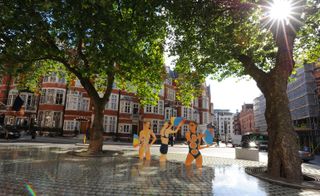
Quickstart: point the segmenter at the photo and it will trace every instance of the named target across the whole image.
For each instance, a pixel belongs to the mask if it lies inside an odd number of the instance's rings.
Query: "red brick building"
[[[239,118],[241,129],[240,127],[241,133],[241,135],[248,132],[253,132],[255,131],[254,118],[253,108],[253,104],[244,104],[243,106],[242,104],[242,109],[240,113]]]
[[[73,134],[76,129],[82,133],[92,126],[93,116],[93,107],[90,98],[78,80],[74,81],[68,86],[64,78],[60,78],[55,74],[43,77],[41,85],[41,92],[38,96],[30,92],[18,91],[13,79],[9,77],[3,77],[0,86],[0,116],[4,116],[4,125],[14,125],[22,127],[28,127],[31,119],[36,119],[40,132],[49,132],[66,135]],[[103,123],[106,137],[115,137],[117,132],[120,139],[125,139],[132,138],[132,134],[138,133],[141,128],[144,120],[149,120],[152,128],[156,135],[160,135],[160,130],[165,121],[169,120],[173,116],[181,116],[189,120],[195,120],[201,125],[205,125],[213,121],[213,105],[211,102],[210,87],[204,85],[202,96],[195,99],[191,107],[182,106],[176,99],[176,85],[174,81],[176,77],[175,73],[167,68],[168,75],[159,94],[159,100],[157,106],[149,105],[141,107],[138,99],[134,94],[118,89],[115,86],[108,102],[105,107]],[[22,112],[18,112],[12,111],[12,104],[19,93],[24,102]],[[181,139],[189,126],[184,125],[181,132],[176,136]]]

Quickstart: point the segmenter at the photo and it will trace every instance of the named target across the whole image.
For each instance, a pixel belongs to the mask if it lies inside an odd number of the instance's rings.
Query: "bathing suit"
[[[163,135],[160,136],[164,138],[170,138],[166,136],[165,133],[165,131],[168,129],[165,130]]]
[[[198,137],[198,134],[194,133],[190,133],[190,140],[188,142],[189,150],[189,152],[195,159],[202,154],[200,152],[199,150],[200,144]]]
[[[165,144],[161,143],[160,150],[161,154],[167,154],[168,150],[168,144]],[[165,130],[163,135],[161,135],[161,138],[168,138],[165,134]]]
[[[161,143],[160,149],[160,153],[163,154],[167,154],[168,150],[168,144],[163,144]]]

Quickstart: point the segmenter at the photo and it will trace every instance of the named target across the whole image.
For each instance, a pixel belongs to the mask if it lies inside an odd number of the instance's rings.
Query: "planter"
[[[236,159],[242,159],[246,160],[259,161],[259,153],[258,149],[249,148],[245,148],[237,147],[235,150],[236,155]]]

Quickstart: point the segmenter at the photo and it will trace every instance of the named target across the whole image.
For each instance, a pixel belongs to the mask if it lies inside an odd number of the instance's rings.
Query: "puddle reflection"
[[[30,185],[37,195],[95,195],[99,194],[104,195],[108,193],[112,195],[194,195],[257,195],[261,196],[273,194],[276,188],[292,195],[299,195],[300,190],[287,188],[287,189],[261,181],[246,174],[243,168],[237,166],[203,167],[200,171],[194,165],[190,168],[186,168],[183,163],[177,162],[168,162],[160,164],[158,160],[153,159],[150,161],[141,161],[136,157],[126,155],[114,157],[104,157],[94,158],[78,157],[61,153],[66,149],[52,148],[0,148],[0,189],[4,195],[29,195],[26,185]]]
[[[245,173],[244,168],[240,168],[239,166],[229,166],[225,167],[215,167],[214,169],[215,173],[215,177],[212,181],[213,185],[213,192],[217,194],[218,195],[225,195],[231,191],[236,191],[237,195],[257,195],[262,196],[267,195],[263,187],[259,186],[259,181],[257,178],[250,176]]]

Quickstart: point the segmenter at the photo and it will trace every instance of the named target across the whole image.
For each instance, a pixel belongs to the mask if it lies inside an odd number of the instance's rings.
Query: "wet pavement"
[[[204,167],[201,171],[194,167],[190,170],[186,170],[183,163],[185,155],[181,154],[168,154],[169,161],[164,165],[160,165],[157,157],[153,157],[150,162],[138,160],[136,151],[124,151],[124,155],[119,155],[115,157],[105,157],[89,158],[70,155],[65,153],[71,148],[62,148],[38,146],[18,146],[12,147],[0,146],[0,195],[32,195],[33,191],[36,195],[260,195],[320,195],[320,191],[296,189],[277,185],[262,181],[245,173],[244,167],[260,164],[259,162],[247,161],[237,161],[229,159],[208,157],[204,157]]]

